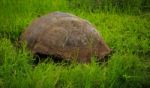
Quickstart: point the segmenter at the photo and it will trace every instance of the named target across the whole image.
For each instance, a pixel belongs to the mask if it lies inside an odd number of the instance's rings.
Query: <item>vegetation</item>
[[[142,10],[142,12],[148,10],[150,10],[149,4],[150,6],[150,1],[148,0],[81,0],[83,1],[77,0],[70,0],[69,4],[71,8],[75,8],[77,7],[84,10],[84,11],[88,11],[97,12],[102,11],[109,12],[107,11],[112,12],[121,12],[131,14],[139,14]]]
[[[150,11],[149,9],[150,5],[149,0],[0,0],[0,63],[0,88],[149,88],[150,86],[150,24]],[[89,20],[95,26],[106,42],[113,50],[113,54],[110,56],[108,61],[100,64],[93,60],[90,64],[80,64],[74,63],[70,65],[63,65],[66,63],[55,63],[51,61],[47,63],[41,63],[34,67],[33,68],[32,63],[33,57],[29,50],[26,49],[25,45],[21,47],[18,47],[18,39],[21,33],[32,21],[34,19],[42,15],[49,13],[54,11],[58,11],[69,12],[74,14],[82,18]]]

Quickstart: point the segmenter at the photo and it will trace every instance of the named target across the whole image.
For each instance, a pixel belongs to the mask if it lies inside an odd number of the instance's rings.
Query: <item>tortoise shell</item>
[[[80,18],[74,15],[68,13],[58,12],[55,12],[48,14],[39,18],[38,18],[31,23],[27,29],[23,32],[21,36],[21,40],[26,42],[27,43],[27,47],[31,50],[33,54],[39,53],[41,54],[58,56],[65,60],[70,60],[75,59],[79,62],[90,62],[93,55],[98,56],[96,57],[101,58],[105,56],[110,53],[110,49],[106,43],[104,42],[102,38],[96,30],[96,29],[91,23],[86,20]]]

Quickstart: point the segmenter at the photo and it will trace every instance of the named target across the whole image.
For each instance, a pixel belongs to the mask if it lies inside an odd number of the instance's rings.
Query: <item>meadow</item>
[[[149,0],[71,0],[10,0],[0,0],[0,88],[150,88],[150,4]],[[107,62],[99,63],[96,62],[94,56],[91,63],[87,64],[73,63],[69,65],[65,65],[65,63],[54,63],[52,60],[47,63],[40,63],[35,67],[32,66],[33,56],[29,50],[27,49],[25,45],[19,46],[18,43],[18,39],[20,35],[27,27],[33,20],[43,15],[54,11],[58,11],[67,12],[74,14],[80,17],[89,20],[96,27],[98,31],[105,41],[113,51]]]

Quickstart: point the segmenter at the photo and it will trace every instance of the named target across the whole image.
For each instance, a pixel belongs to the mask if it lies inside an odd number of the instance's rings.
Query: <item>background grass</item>
[[[150,20],[150,16],[149,9],[150,5],[149,0],[86,0],[26,0],[0,0],[0,88],[149,88],[150,86]],[[38,65],[34,68],[32,66],[32,61],[33,57],[31,53],[27,50],[25,46],[20,47],[16,47],[18,43],[18,38],[23,30],[36,18],[42,15],[49,13],[54,11],[58,11],[69,12],[74,14],[80,17],[88,20],[94,25],[95,25],[98,31],[103,37],[107,44],[113,49],[113,53],[108,62],[100,64],[96,63],[94,60],[89,64],[77,64],[75,63],[70,65],[64,66],[64,63],[60,64],[54,63],[51,61],[48,63],[42,63]]]

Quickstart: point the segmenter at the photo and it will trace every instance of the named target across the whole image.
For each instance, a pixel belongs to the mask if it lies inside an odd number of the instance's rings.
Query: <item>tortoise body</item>
[[[21,37],[21,40],[28,42],[27,43],[28,48],[32,51],[33,54],[39,53],[49,55],[59,56],[64,59],[67,60],[75,59],[76,58],[78,62],[90,62],[92,55],[94,55],[100,58],[105,56],[105,55],[109,54],[110,50],[108,46],[105,44],[103,40],[99,35],[95,28],[87,21],[71,14],[59,12],[54,12],[47,15],[41,17],[32,22],[32,23],[23,33]]]

